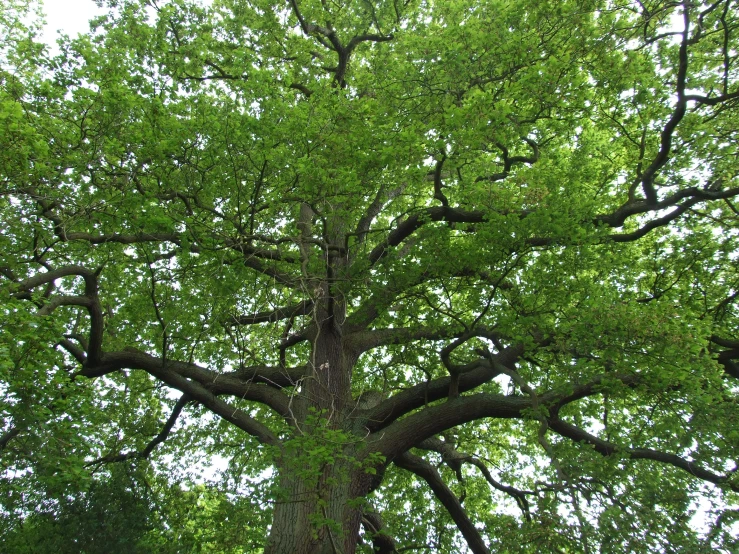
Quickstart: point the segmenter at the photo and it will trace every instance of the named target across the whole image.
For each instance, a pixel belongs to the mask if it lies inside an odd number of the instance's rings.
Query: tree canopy
[[[96,553],[95,520],[147,537],[141,551],[163,552],[164,536],[181,551],[347,554],[362,552],[584,553],[727,552],[737,546],[739,474],[739,144],[739,10],[732,1],[608,0],[105,0],[109,13],[92,21],[90,34],[61,39],[58,56],[39,43],[33,0],[14,0],[0,7],[0,122],[0,463],[5,545],[22,544],[23,532],[48,541],[71,525]],[[217,456],[228,464],[215,488],[183,490],[176,484],[190,464]],[[110,515],[118,506],[135,514],[159,514],[138,525]]]

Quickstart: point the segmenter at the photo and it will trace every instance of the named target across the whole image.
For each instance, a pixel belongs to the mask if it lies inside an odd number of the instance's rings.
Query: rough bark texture
[[[302,479],[295,475],[297,468],[280,467],[279,494],[275,506],[272,526],[265,554],[338,554],[353,554],[357,548],[362,512],[349,500],[366,495],[369,491],[370,478],[345,462],[325,467],[318,480]]]
[[[272,526],[265,554],[353,554],[356,549],[362,516],[361,511],[349,501],[367,494],[369,490],[369,477],[355,467],[356,455],[354,444],[343,446],[337,445],[336,460],[319,465],[315,474],[306,476],[302,473],[305,468],[298,465],[286,455],[279,465],[279,491],[275,506]],[[312,338],[311,371],[294,398],[293,421],[296,435],[309,436],[318,430],[311,427],[311,415],[318,416],[328,432],[346,429],[352,424],[348,417],[353,408],[351,393],[351,372],[356,359],[349,348],[344,347],[340,322],[344,317],[343,304],[330,297],[331,293],[324,284],[318,293],[328,299],[318,303],[315,315],[315,332]],[[299,452],[300,457],[311,454]]]
[[[300,554],[332,554],[336,552],[354,553],[354,548],[344,548],[353,541],[348,539],[357,535],[359,518],[346,505],[350,483],[344,483],[320,490],[299,478],[289,476],[280,478],[281,496],[275,506],[273,522],[266,553],[271,554],[295,553]],[[318,525],[317,522],[328,519],[333,520],[331,525]],[[324,475],[327,480],[336,471],[329,468]]]

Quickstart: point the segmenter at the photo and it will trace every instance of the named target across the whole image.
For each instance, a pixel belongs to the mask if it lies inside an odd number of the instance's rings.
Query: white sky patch
[[[61,34],[66,34],[73,38],[82,33],[89,32],[89,20],[94,17],[105,14],[107,10],[96,6],[93,0],[43,0],[43,6],[46,22],[41,39],[52,48],[52,54],[57,52],[56,42]]]

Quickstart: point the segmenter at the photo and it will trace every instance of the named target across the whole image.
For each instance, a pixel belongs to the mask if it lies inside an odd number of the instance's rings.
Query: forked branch
[[[461,464],[466,463],[475,466],[481,473],[490,486],[512,497],[518,505],[527,521],[531,521],[530,505],[526,496],[536,494],[530,491],[524,491],[503,484],[494,479],[487,466],[481,459],[466,453],[459,452],[456,447],[452,444],[435,437],[421,442],[415,446],[427,450],[431,450],[441,454],[443,461],[458,474],[458,479],[461,475]]]
[[[38,311],[39,315],[49,315],[58,307],[67,305],[85,307],[90,317],[90,330],[86,348],[85,365],[93,365],[99,362],[102,352],[102,342],[104,326],[103,317],[103,312],[98,295],[98,284],[97,273],[81,266],[67,266],[62,268],[41,273],[16,284],[13,289],[16,296],[23,297],[39,286],[52,283],[58,279],[70,276],[82,277],[84,281],[84,294],[80,296],[70,296],[64,295],[52,297]],[[77,355],[81,355],[81,351],[77,350]]]

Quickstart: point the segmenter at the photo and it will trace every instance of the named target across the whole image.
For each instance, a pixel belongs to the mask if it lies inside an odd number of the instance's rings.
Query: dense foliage
[[[543,0],[106,0],[109,13],[92,22],[90,34],[61,40],[58,56],[39,43],[31,0],[13,0],[0,7],[0,337],[2,547],[6,552],[260,552],[277,553],[432,552],[517,553],[728,552],[737,547],[739,435],[739,145],[739,8],[730,1]],[[209,483],[192,474],[218,460],[226,467]]]

